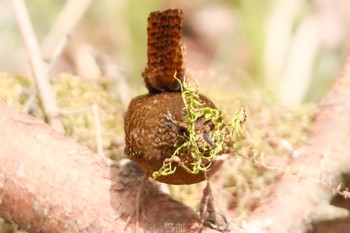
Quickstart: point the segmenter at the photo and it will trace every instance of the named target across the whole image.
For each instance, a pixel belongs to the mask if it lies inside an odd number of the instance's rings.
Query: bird
[[[162,183],[177,185],[185,185],[197,183],[206,180],[207,185],[203,192],[203,196],[200,202],[200,230],[205,225],[218,230],[227,230],[230,226],[225,215],[221,214],[215,201],[209,182],[209,178],[218,171],[220,167],[231,151],[233,143],[233,137],[223,121],[221,113],[210,99],[195,89],[189,86],[185,78],[189,76],[185,66],[184,51],[181,40],[183,17],[183,12],[178,9],[169,9],[164,11],[156,11],[151,13],[148,18],[147,37],[147,64],[142,74],[148,93],[133,98],[130,102],[124,117],[125,145],[124,152],[126,157],[136,162],[145,175],[144,180],[150,177]],[[141,184],[138,196],[141,196],[143,184]],[[138,211],[140,206],[136,205]]]
[[[194,172],[187,171],[195,168],[188,147],[181,150],[172,158],[178,148],[189,140],[191,132],[186,116],[188,112],[183,94],[187,73],[185,68],[184,51],[181,40],[182,35],[183,13],[180,9],[169,9],[164,11],[156,11],[149,14],[148,21],[147,34],[148,38],[147,45],[147,65],[142,74],[148,93],[132,98],[124,117],[125,143],[124,153],[126,157],[136,162],[140,168],[147,176],[155,179],[160,182],[177,185],[198,183],[213,175],[220,167],[223,162],[220,156],[228,152],[224,149],[214,158],[203,161],[202,165],[209,169],[201,169]],[[214,122],[200,115],[193,124],[194,137],[198,143],[206,144],[209,148],[213,149],[217,146],[210,136],[215,128]],[[217,109],[214,103],[203,94],[197,93],[197,98],[202,108]],[[170,174],[154,176],[166,163],[170,163],[174,171]],[[205,156],[208,151],[198,151]]]

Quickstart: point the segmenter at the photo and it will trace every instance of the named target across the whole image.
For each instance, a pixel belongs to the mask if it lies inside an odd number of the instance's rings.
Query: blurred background
[[[72,33],[60,57],[52,68],[51,75],[67,72],[91,79],[106,75],[111,65],[114,70],[111,75],[121,76],[131,88],[142,88],[141,74],[146,64],[146,36],[147,18],[150,12],[170,8],[181,8],[184,13],[184,21],[183,40],[185,45],[187,67],[199,80],[200,86],[221,88],[228,91],[260,89],[267,91],[275,101],[287,104],[298,104],[317,101],[325,94],[337,73],[347,53],[350,35],[350,1],[344,0],[209,0],[170,0],[166,1],[156,0],[145,1],[133,0],[77,1],[90,4]],[[0,1],[0,70],[5,72],[20,73],[28,73],[27,57],[23,43],[12,12],[10,1]],[[32,0],[26,2],[35,31],[42,49],[43,57],[52,52],[50,46],[53,26],[66,1],[50,0]],[[74,13],[64,16],[68,25]]]
[[[293,109],[294,105],[318,102],[327,92],[338,72],[349,50],[350,38],[350,0],[152,0],[145,1],[135,0],[106,0],[102,1],[80,0],[31,0],[26,2],[33,26],[39,42],[44,60],[48,65],[52,79],[62,73],[70,73],[86,80],[64,74],[59,85],[53,85],[59,98],[59,107],[65,109],[77,109],[97,103],[101,106],[101,124],[105,125],[104,144],[105,153],[112,158],[122,157],[123,134],[122,115],[131,97],[147,92],[144,87],[141,74],[146,65],[147,19],[149,12],[171,8],[181,8],[184,13],[183,42],[185,46],[187,67],[198,80],[204,94],[213,99],[219,108],[232,115],[240,106],[249,104],[249,119],[253,119],[247,125],[249,135],[247,140],[237,143],[240,148],[247,148],[241,154],[266,155],[274,155],[280,161],[289,156],[290,151],[279,145],[282,139],[293,145],[299,145],[306,137],[314,109]],[[246,210],[255,208],[257,201],[267,196],[269,188],[276,177],[275,173],[254,166],[248,161],[240,158],[226,162],[220,174],[223,179],[217,179],[217,185],[229,190],[230,200],[227,205],[229,209],[237,211],[237,216],[247,216]],[[0,73],[5,72],[16,74],[30,74],[25,47],[14,17],[10,0],[0,0]],[[71,122],[64,118],[66,131],[81,143],[95,150],[95,134],[92,114],[85,116],[75,116]],[[198,188],[172,187],[172,193],[192,207],[198,200]],[[116,82],[117,100],[106,95],[105,87],[111,84],[107,82],[97,86],[95,82],[105,76]],[[118,154],[113,156],[113,149],[108,148],[111,141],[116,135],[120,136],[115,144],[120,147]],[[59,32],[68,27],[74,28],[67,37],[63,37]],[[265,95],[251,95],[248,99],[248,94],[257,90]],[[8,87],[0,83],[0,96]],[[0,79],[13,79],[12,75],[0,75]],[[20,95],[22,89],[18,88],[17,92],[10,90],[11,94]],[[243,93],[239,100],[232,93]],[[60,54],[60,43],[64,49]],[[26,96],[21,102],[28,102]],[[253,151],[246,145],[253,145]],[[266,104],[264,98],[272,102]],[[80,18],[78,25],[73,23]],[[89,91],[91,95],[83,95]],[[287,104],[288,108],[280,107]],[[90,127],[90,132],[84,129]]]

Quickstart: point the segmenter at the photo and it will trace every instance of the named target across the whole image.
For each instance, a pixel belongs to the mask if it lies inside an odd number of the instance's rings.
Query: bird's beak
[[[216,146],[214,142],[212,140],[209,135],[205,130],[202,135],[203,135],[203,139],[214,149],[216,148]]]

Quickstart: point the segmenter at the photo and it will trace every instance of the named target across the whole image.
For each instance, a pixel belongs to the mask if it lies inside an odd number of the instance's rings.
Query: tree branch
[[[140,199],[136,202],[136,197],[143,179],[143,175],[132,162],[122,166],[108,166],[103,164],[98,156],[73,140],[55,131],[47,125],[0,102],[0,139],[1,143],[0,152],[0,217],[14,222],[22,228],[31,232],[130,232],[134,232],[137,224],[146,232],[163,232],[166,227],[173,229],[183,229],[183,232],[198,232],[198,217],[192,210],[159,191],[148,179],[140,193]],[[139,221],[136,225],[136,210],[135,203],[139,202]],[[207,229],[203,232],[215,232]]]
[[[311,223],[345,217],[349,214],[347,210],[331,206],[329,203],[334,194],[331,188],[336,188],[341,181],[343,174],[350,173],[350,158],[349,149],[350,133],[349,129],[350,123],[350,53],[335,83],[328,94],[321,102],[308,140],[303,146],[298,149],[300,156],[290,164],[291,169],[283,174],[275,185],[269,199],[256,209],[248,219],[246,228],[252,230],[252,232],[274,232],[278,233],[289,232],[303,232],[310,228]]]

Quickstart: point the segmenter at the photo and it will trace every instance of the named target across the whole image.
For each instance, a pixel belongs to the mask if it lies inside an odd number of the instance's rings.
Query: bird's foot
[[[200,203],[200,214],[201,218],[200,229],[204,226],[206,226],[219,231],[222,232],[228,232],[229,230],[229,224],[224,214],[220,213],[214,199],[211,187],[210,186],[209,182],[208,181],[207,185],[203,191],[203,196]]]

